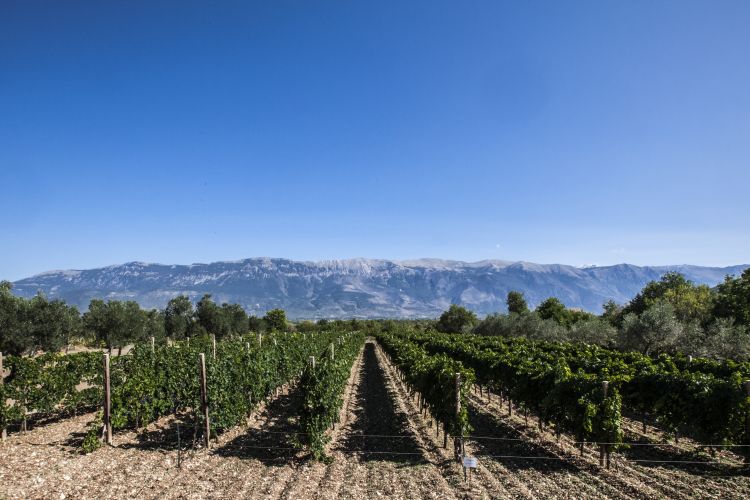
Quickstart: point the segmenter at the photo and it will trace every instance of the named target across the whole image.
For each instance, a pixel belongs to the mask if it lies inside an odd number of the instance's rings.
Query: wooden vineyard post
[[[746,443],[750,444],[750,409],[745,417],[745,439]],[[743,387],[745,391],[746,397],[750,398],[750,380],[745,380],[743,383]],[[750,453],[746,452],[745,458],[745,462],[748,463],[750,462]]]
[[[310,356],[308,360],[309,360],[309,363],[313,371],[315,368],[315,358],[314,356]]]
[[[106,444],[112,445],[111,407],[110,373],[110,356],[106,352],[103,356],[104,384],[104,398],[103,419],[105,439]]]
[[[461,380],[460,373],[455,373],[455,388],[454,411],[455,419],[458,423],[461,410],[460,388],[461,384]],[[458,429],[458,433],[454,436],[455,454],[457,460],[461,461],[463,453],[463,433],[462,429]]]
[[[330,357],[331,361],[333,361],[335,360],[335,356],[334,345],[335,344],[331,343],[330,348],[331,348],[331,352]]]
[[[152,354],[155,353],[155,337],[151,336],[150,338],[150,342],[151,346]]]
[[[609,455],[609,444],[605,443],[600,445],[600,466],[605,466],[605,462],[608,469],[610,464]],[[603,397],[605,399],[607,398],[609,381],[602,381],[602,385]]]
[[[4,376],[3,359],[3,355],[1,351],[0,354],[0,385],[4,385]],[[3,427],[0,431],[1,441],[5,441],[7,437],[7,431],[5,427]],[[0,401],[0,404],[5,404],[5,401]]]
[[[465,466],[463,466],[463,459],[465,455],[465,452],[463,436],[463,427],[459,426],[457,434],[455,438],[456,448],[455,452],[457,460],[462,463],[462,465],[464,472],[464,478],[467,479],[467,471]],[[460,420],[461,408],[461,374],[456,372],[455,377],[455,419],[457,424]]]
[[[262,333],[258,333],[258,341],[259,347],[262,347]]]
[[[205,361],[205,354],[200,352],[199,357],[200,378],[201,396],[201,407],[204,419],[204,444],[207,450],[210,446],[210,425],[207,392],[207,385]]]
[[[215,360],[216,358],[216,338],[215,334],[212,334],[212,359]]]
[[[176,422],[177,440],[177,469],[181,468],[181,441],[180,428],[179,421]]]

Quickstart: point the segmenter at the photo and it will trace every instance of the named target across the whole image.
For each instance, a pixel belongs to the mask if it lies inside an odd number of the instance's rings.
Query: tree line
[[[480,321],[474,313],[458,305],[453,305],[437,320],[324,320],[289,323],[282,309],[269,310],[263,317],[249,316],[239,304],[217,304],[208,293],[195,304],[184,294],[171,299],[163,310],[145,310],[133,301],[92,299],[85,313],[59,299],[50,300],[41,293],[30,299],[14,296],[11,282],[0,282],[0,352],[15,354],[33,354],[40,351],[58,351],[76,342],[113,350],[152,337],[178,340],[210,333],[220,338],[255,331],[317,331],[334,325],[373,333],[391,329],[398,323],[409,323],[420,329],[436,328],[444,332],[471,332],[484,335],[578,342],[641,352],[650,355],[661,352],[690,354],[718,359],[750,359],[750,268],[738,276],[729,276],[714,288],[695,284],[678,273],[667,273],[660,280],[649,282],[629,303],[622,305],[608,301],[599,315],[567,307],[556,297],[548,298],[532,310],[521,292],[512,291],[507,294],[507,313],[492,314]]]
[[[181,295],[171,299],[163,310],[141,308],[136,301],[128,301],[92,299],[86,312],[81,314],[77,307],[69,305],[61,299],[50,300],[40,293],[30,299],[14,296],[11,282],[1,281],[0,286],[0,352],[16,355],[58,351],[76,342],[88,345],[121,350],[124,346],[153,337],[157,339],[169,338],[178,340],[210,333],[220,338],[255,331],[284,331],[288,326],[285,312],[280,309],[269,310],[264,317],[249,316],[240,305],[224,303],[220,305],[214,302],[210,294],[206,294],[194,305],[188,296]]]
[[[437,320],[436,327],[439,331],[455,333],[462,332],[509,337],[526,337],[531,339],[578,342],[640,352],[651,356],[660,352],[681,353],[718,359],[750,360],[750,268],[738,276],[727,276],[723,282],[713,288],[696,284],[677,273],[667,273],[659,280],[650,282],[627,304],[622,305],[609,301],[603,305],[603,313],[599,315],[566,307],[558,298],[550,297],[531,310],[521,292],[512,291],[507,294],[507,313],[492,314],[480,321],[474,313],[458,305],[453,305]]]

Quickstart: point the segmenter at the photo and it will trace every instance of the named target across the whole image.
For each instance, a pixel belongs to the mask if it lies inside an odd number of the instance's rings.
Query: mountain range
[[[134,300],[147,308],[163,308],[172,297],[183,293],[195,301],[208,292],[216,302],[239,303],[251,314],[260,315],[273,308],[283,308],[292,319],[345,318],[409,318],[436,317],[452,303],[461,304],[481,315],[506,311],[505,301],[509,290],[521,290],[532,308],[550,295],[557,297],[569,307],[599,312],[603,303],[610,299],[621,304],[629,301],[647,282],[658,279],[668,271],[680,272],[693,282],[714,286],[729,274],[737,275],[750,266],[706,267],[687,265],[663,266],[638,266],[626,264],[596,267],[577,267],[567,265],[501,261],[466,262],[434,259],[403,260],[363,259],[332,260],[315,262],[297,261],[279,258],[251,258],[238,261],[183,265],[169,265],[134,262],[87,270],[50,271],[14,282],[14,291],[18,296],[31,297],[41,291],[50,299],[61,298],[85,311],[91,298]]]

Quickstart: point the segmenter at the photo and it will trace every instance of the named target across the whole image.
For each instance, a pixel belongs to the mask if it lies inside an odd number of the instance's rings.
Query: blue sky
[[[315,260],[348,257],[498,259],[602,265],[615,263],[724,265],[750,262],[750,167],[750,1],[401,1],[145,2],[40,2],[21,0],[0,3],[0,278],[17,279],[49,269],[94,267],[134,260],[169,263],[207,262],[263,255]]]

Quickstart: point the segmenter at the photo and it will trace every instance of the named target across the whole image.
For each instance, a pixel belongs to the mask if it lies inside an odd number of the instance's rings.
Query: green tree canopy
[[[267,312],[263,319],[268,326],[269,330],[274,331],[287,331],[287,321],[285,311],[277,308]]]
[[[507,299],[506,301],[508,309],[509,314],[521,314],[525,313],[529,311],[527,303],[522,292],[514,291],[510,291],[507,295]]]
[[[612,300],[609,300],[603,304],[603,313],[601,318],[607,321],[614,326],[619,326],[622,318],[622,314],[623,308]]]
[[[83,316],[83,323],[86,329],[92,332],[97,340],[103,342],[110,351],[114,348],[120,349],[130,343],[144,340],[147,335],[146,325],[147,321],[147,313],[140,308],[137,302],[131,301],[124,302],[120,301],[111,301],[105,302],[99,299],[92,299],[89,305],[89,309]]]
[[[442,332],[451,333],[462,333],[476,324],[478,320],[475,313],[461,306],[454,304],[452,304],[449,309],[442,314],[439,319],[437,325],[437,329]]]
[[[254,332],[261,332],[265,331],[265,324],[263,320],[254,315],[248,317],[248,325],[249,331]]]
[[[171,299],[168,303],[164,311],[164,329],[167,336],[173,339],[183,339],[188,335],[191,330],[194,315],[193,304],[187,296],[180,295]]]
[[[633,350],[641,352],[647,355],[652,355],[659,352],[670,352],[675,349],[677,341],[683,333],[683,327],[675,315],[675,309],[670,303],[661,301],[656,303],[639,315],[633,313],[625,314],[619,340],[620,347],[626,350]]]
[[[566,313],[567,311],[565,305],[560,300],[555,297],[549,297],[537,306],[536,311],[542,319],[551,319],[562,325],[566,324],[567,320]]]
[[[669,271],[658,281],[649,282],[630,302],[623,310],[623,315],[630,313],[641,314],[658,302],[664,301],[669,303],[673,306],[675,315],[679,321],[696,321],[707,324],[713,304],[713,300],[710,288],[704,285],[696,285],[679,273]]]
[[[64,301],[60,300],[49,301],[42,293],[35,295],[29,302],[27,310],[27,331],[33,340],[34,348],[46,351],[57,351],[61,348],[68,345],[72,336],[78,333],[80,326],[80,316],[76,307],[68,307]]]
[[[243,308],[238,304],[230,304],[224,303],[221,307],[221,311],[224,318],[224,324],[228,332],[235,335],[241,335],[248,332],[249,326],[248,316]]]
[[[198,325],[204,329],[207,333],[216,335],[219,338],[224,336],[228,331],[224,316],[221,309],[212,299],[210,294],[205,294],[196,305],[196,310],[195,314]]]
[[[736,324],[750,328],[750,268],[748,268],[739,277],[727,276],[724,282],[718,285],[713,313],[717,317],[733,319]]]
[[[595,318],[593,314],[577,309],[568,309],[560,300],[555,297],[550,297],[541,303],[536,309],[537,314],[543,319],[554,321],[565,328],[569,328],[573,325],[581,321],[585,321]]]
[[[12,283],[3,280],[0,284],[0,351],[11,354],[19,355],[31,348],[33,344],[33,339],[26,333],[25,319],[27,316],[27,301],[15,296],[12,292]]]

